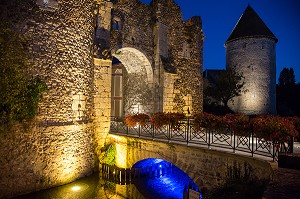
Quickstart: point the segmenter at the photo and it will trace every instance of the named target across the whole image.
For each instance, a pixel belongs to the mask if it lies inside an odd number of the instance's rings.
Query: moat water
[[[193,188],[194,190],[198,190],[197,186],[194,183],[184,172],[175,166],[167,172],[163,170],[159,170],[161,164],[157,164],[158,170],[146,173],[145,173],[131,183],[125,184],[116,183],[111,180],[107,180],[103,175],[103,173],[96,173],[92,175],[73,182],[69,184],[49,189],[16,197],[13,199],[182,199],[187,198],[183,194],[187,194],[188,188]],[[142,167],[156,160],[149,160],[143,165],[136,165],[136,167]]]

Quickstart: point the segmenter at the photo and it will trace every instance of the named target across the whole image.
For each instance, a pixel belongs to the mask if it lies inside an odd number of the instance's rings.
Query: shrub
[[[193,116],[194,121],[194,125],[195,129],[200,130],[203,128],[214,129],[222,129],[226,128],[226,123],[223,117],[203,112],[204,113],[200,113]]]
[[[125,117],[125,122],[128,127],[135,127],[137,124],[141,126],[144,126],[146,123],[150,118],[147,114],[141,113],[137,114],[130,114]]]
[[[236,135],[243,136],[248,136],[251,129],[249,116],[248,116],[241,114],[226,114],[224,118],[229,127]]]
[[[159,113],[154,113],[151,117],[150,121],[156,128],[160,128],[165,125],[169,125],[171,123],[170,118],[167,114],[162,112],[157,112]]]
[[[256,136],[260,138],[263,138],[270,141],[278,141],[283,142],[291,140],[291,136],[295,136],[299,134],[298,133],[295,128],[293,121],[292,122],[289,118],[274,116],[256,116],[258,117],[251,119],[251,123],[253,127],[253,131]]]
[[[172,129],[176,130],[180,129],[180,121],[184,120],[185,118],[185,114],[181,113],[167,113],[167,117],[169,117],[170,123]]]

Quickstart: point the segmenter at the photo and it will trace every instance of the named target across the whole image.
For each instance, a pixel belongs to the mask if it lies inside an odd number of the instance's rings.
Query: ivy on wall
[[[32,66],[30,63],[28,53],[26,40],[14,31],[7,25],[3,23],[0,23],[0,124],[4,124],[13,121],[21,121],[33,118],[37,114],[38,104],[42,96],[42,92],[46,90],[47,88],[46,84],[38,77],[31,77],[28,73]]]
[[[114,144],[110,144],[108,145],[102,160],[101,162],[109,165],[115,165],[116,161],[116,155],[117,151],[116,150],[116,146]]]

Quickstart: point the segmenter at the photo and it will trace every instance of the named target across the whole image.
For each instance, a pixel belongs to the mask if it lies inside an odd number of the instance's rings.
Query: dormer
[[[42,9],[44,10],[53,11],[57,9],[58,9],[58,0],[36,0],[36,4]]]

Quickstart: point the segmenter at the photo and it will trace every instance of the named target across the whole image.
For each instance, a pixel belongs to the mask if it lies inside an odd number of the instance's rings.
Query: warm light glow
[[[81,182],[80,181],[76,181],[76,182],[71,183],[68,185],[68,189],[74,192],[83,192],[89,189],[89,185]]]
[[[114,135],[110,135],[114,140],[116,144],[116,166],[118,166],[120,168],[127,168],[127,139],[126,137],[122,137]]]
[[[53,155],[53,160],[51,161],[58,163],[60,168],[56,170],[57,171],[48,174],[54,178],[54,177],[63,182],[66,183],[73,181],[74,181],[74,179],[78,177],[78,171],[81,169],[82,165],[87,165],[88,163],[78,152],[79,148],[81,153],[85,153],[84,149],[89,147],[87,146],[83,147],[81,142],[74,142],[75,137],[70,136],[68,140],[65,141],[63,145],[58,148]],[[85,125],[72,125],[65,127],[61,128],[62,133],[63,132],[67,132],[70,134],[69,135],[73,134],[76,135],[78,131],[79,132],[83,131],[85,127]]]
[[[77,191],[81,190],[81,187],[79,186],[74,186],[70,189],[73,191]]]
[[[116,161],[116,165],[121,168],[127,168],[127,145],[124,145],[121,143],[122,144],[116,143],[116,148],[117,154]]]

